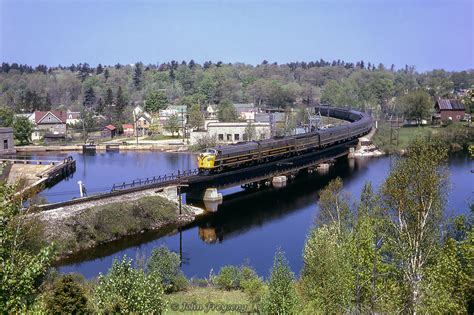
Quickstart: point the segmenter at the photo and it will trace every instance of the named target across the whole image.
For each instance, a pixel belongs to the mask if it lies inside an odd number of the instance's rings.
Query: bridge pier
[[[280,188],[286,186],[287,180],[287,176],[275,176],[277,177],[273,177],[272,181],[272,185],[277,188]]]

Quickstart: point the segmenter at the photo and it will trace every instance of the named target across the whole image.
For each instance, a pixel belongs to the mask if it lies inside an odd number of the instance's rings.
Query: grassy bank
[[[466,126],[466,123],[456,123],[446,126],[412,126],[400,128],[398,132],[398,147],[396,144],[396,138],[391,139],[390,124],[383,122],[381,122],[372,140],[379,148],[388,153],[393,153],[407,148],[411,141],[417,137],[427,137],[438,136],[443,138],[445,142],[449,144],[452,151],[458,151],[463,149],[467,149],[468,145],[474,141],[474,128]]]
[[[118,239],[124,236],[136,234],[148,230],[154,230],[172,225],[178,225],[193,219],[185,216],[179,217],[176,204],[160,196],[147,196],[136,200],[100,205],[77,211],[67,211],[71,213],[60,213],[65,211],[60,209],[43,212],[38,215],[41,221],[45,223],[45,236],[48,241],[56,243],[59,256],[65,257],[69,254],[83,250]],[[192,214],[185,207],[183,214]]]

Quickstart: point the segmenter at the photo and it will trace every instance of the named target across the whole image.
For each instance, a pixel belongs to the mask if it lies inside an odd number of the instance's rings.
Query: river
[[[132,258],[147,257],[155,247],[163,245],[176,252],[180,253],[180,242],[183,261],[183,271],[189,277],[208,277],[211,271],[218,272],[219,268],[225,265],[238,265],[247,263],[254,267],[261,276],[268,277],[275,251],[279,246],[285,251],[293,272],[299,273],[302,267],[302,252],[305,240],[313,224],[317,209],[318,191],[332,179],[338,176],[344,180],[344,189],[350,193],[354,202],[359,196],[365,181],[371,181],[375,188],[379,187],[387,175],[394,160],[391,156],[376,158],[361,158],[353,160],[341,160],[325,174],[312,174],[298,177],[283,188],[266,188],[256,191],[245,191],[239,188],[223,190],[224,200],[216,213],[212,213],[180,232],[167,230],[168,234],[149,232],[104,245],[62,262],[58,269],[62,272],[79,272],[89,279],[107,271],[114,258],[126,255]],[[51,201],[60,201],[79,196],[77,180],[85,183],[89,193],[110,190],[112,184],[130,180],[195,168],[195,156],[190,154],[143,152],[108,152],[89,155],[78,153],[69,153],[77,162],[77,170],[71,177],[44,191],[41,195]],[[446,214],[468,214],[468,201],[473,201],[473,184],[474,174],[470,173],[474,166],[473,160],[466,157],[450,158],[449,166],[450,174],[450,192],[446,209]],[[49,154],[35,155],[31,158],[44,158],[65,157],[61,154]]]

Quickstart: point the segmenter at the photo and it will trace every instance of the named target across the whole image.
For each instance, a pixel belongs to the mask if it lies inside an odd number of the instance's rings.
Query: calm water
[[[328,173],[299,177],[284,188],[269,188],[257,191],[243,191],[239,188],[225,190],[223,204],[219,206],[218,212],[209,215],[182,231],[183,270],[187,276],[205,277],[209,275],[212,268],[216,273],[220,267],[228,264],[237,265],[247,262],[254,266],[261,276],[268,276],[275,250],[280,247],[285,251],[294,272],[298,273],[302,266],[302,250],[308,232],[312,226],[317,209],[317,192],[332,179],[339,175],[343,179],[345,189],[351,193],[355,201],[366,181],[371,181],[374,187],[378,187],[387,175],[393,162],[392,157],[374,158],[365,158],[354,160],[343,160],[330,169]],[[178,171],[178,169],[191,169],[195,167],[195,159],[193,155],[182,154],[142,152],[120,153],[116,152],[91,155],[71,154],[77,161],[77,171],[69,180],[60,182],[42,194],[51,201],[65,200],[78,195],[77,180],[83,180],[89,191],[110,190],[111,183]],[[115,257],[120,257],[125,254],[131,258],[148,256],[153,249],[164,244],[173,251],[180,252],[180,234],[176,231],[166,231],[165,235],[151,232],[102,246],[67,261],[58,269],[63,272],[78,272],[89,278],[107,271]],[[473,190],[474,174],[470,173],[474,166],[473,161],[465,157],[450,159],[450,180],[451,190],[447,207],[447,213],[468,213],[468,200],[473,200]]]

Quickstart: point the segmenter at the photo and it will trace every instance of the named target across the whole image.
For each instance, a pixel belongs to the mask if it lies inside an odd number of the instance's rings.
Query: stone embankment
[[[188,145],[169,143],[152,143],[130,144],[123,144],[111,143],[109,144],[99,144],[94,146],[96,151],[108,151],[112,146],[114,150],[125,151],[151,151],[174,152],[184,152],[188,150]],[[32,145],[26,146],[21,146],[16,148],[17,152],[25,152],[29,153],[42,152],[56,152],[79,151],[83,151],[83,144],[77,144],[79,145],[49,146]]]
[[[114,241],[129,235],[139,234],[145,231],[165,229],[183,226],[193,221],[197,215],[203,213],[202,209],[187,205],[182,205],[182,213],[179,214],[178,198],[168,199],[166,193],[159,193],[151,189],[99,200],[91,201],[36,213],[34,215],[41,223],[45,240],[56,244],[60,259],[77,252],[89,249],[102,244]]]
[[[377,129],[373,128],[372,129],[369,134],[359,139],[359,142],[354,152],[351,152],[349,155],[350,158],[359,157],[375,157],[380,156],[385,154],[382,150],[378,149],[372,142],[371,140],[375,134],[377,130]]]

